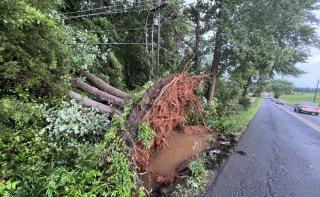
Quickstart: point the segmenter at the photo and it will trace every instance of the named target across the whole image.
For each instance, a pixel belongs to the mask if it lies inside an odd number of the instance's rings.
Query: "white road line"
[[[314,129],[318,132],[320,133],[320,127],[311,122],[300,116],[296,114],[295,113],[288,110],[283,107],[280,106],[275,104],[275,106],[276,106],[283,110],[291,115],[295,117],[307,125]]]

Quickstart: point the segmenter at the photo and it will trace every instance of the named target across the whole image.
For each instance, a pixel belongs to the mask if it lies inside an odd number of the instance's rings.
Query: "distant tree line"
[[[294,92],[301,92],[310,93],[314,93],[316,89],[317,88],[303,87],[305,88],[301,87],[295,87],[294,90]]]

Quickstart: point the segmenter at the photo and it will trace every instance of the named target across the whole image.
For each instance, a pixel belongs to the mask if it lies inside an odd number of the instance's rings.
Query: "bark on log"
[[[101,114],[108,113],[112,115],[113,114],[120,114],[120,111],[111,107],[93,100],[87,97],[84,97],[77,93],[73,91],[69,91],[69,96],[75,100],[82,103],[84,106],[89,107],[96,108]]]
[[[100,90],[86,83],[79,80],[80,79],[76,79],[72,81],[73,84],[83,90],[95,96],[101,100],[104,101],[110,101],[116,105],[120,107],[122,107],[127,103],[123,99],[107,93]]]
[[[99,89],[115,96],[121,98],[125,100],[129,100],[132,98],[128,94],[110,85],[101,79],[85,70],[80,70],[81,74],[84,76]]]

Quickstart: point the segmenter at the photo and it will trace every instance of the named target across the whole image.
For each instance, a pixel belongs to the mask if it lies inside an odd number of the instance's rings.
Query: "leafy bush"
[[[74,100],[67,102],[63,102],[62,106],[57,109],[52,109],[48,111],[45,117],[47,122],[48,122],[48,126],[43,129],[42,132],[47,132],[51,138],[56,140],[63,139],[68,139],[73,138],[83,142],[93,142],[106,131],[109,125],[109,121],[107,115],[100,115],[95,109],[91,108],[87,108],[78,103]]]
[[[153,142],[151,140],[156,134],[149,126],[147,123],[141,123],[139,126],[138,130],[138,134],[137,137],[139,142],[141,142],[144,148],[149,149],[152,145]]]
[[[261,99],[257,99],[248,110],[242,111],[241,111],[238,113],[230,116],[224,117],[221,118],[219,128],[220,131],[235,133],[243,131],[246,127],[250,121],[254,116],[257,111],[258,110],[261,103]]]
[[[0,95],[14,95],[18,98],[26,100],[32,98],[38,100],[49,95],[55,97],[62,94],[66,88],[68,76],[71,69],[66,61],[68,54],[68,48],[63,44],[64,38],[57,23],[56,23],[46,15],[25,3],[25,1],[11,1],[5,0],[0,2],[0,44]]]
[[[218,81],[216,95],[215,93],[216,99],[216,110],[218,115],[221,116],[228,116],[236,113],[243,110],[243,106],[240,105],[238,101],[240,94],[240,88],[238,83],[231,81]]]
[[[106,68],[106,71],[109,77],[110,84],[116,87],[120,88],[124,88],[124,79],[123,68],[124,68],[122,64],[120,63],[112,51],[108,55],[108,60],[109,64]]]
[[[248,109],[250,106],[251,105],[250,98],[245,97],[241,97],[240,99],[239,97],[239,104],[241,105],[246,109]]]
[[[66,25],[65,24],[63,34],[66,39],[65,45],[68,46],[71,50],[72,55],[70,55],[71,64],[76,67],[80,67],[84,69],[92,69],[93,65],[97,63],[97,58],[99,53],[100,54],[101,53],[99,48],[100,47],[95,44],[99,42],[99,40],[96,34],[88,32],[89,31],[83,30],[82,30],[74,26]]]
[[[58,167],[47,177],[45,185],[45,193],[48,197],[57,196],[94,196],[98,193],[103,193],[103,189],[101,186],[104,184],[98,179],[101,175],[101,172],[94,170],[84,170],[79,172],[74,170],[70,171],[63,167]]]
[[[207,174],[204,163],[204,158],[200,156],[195,160],[190,162],[190,163],[188,166],[191,172],[191,176],[188,177],[187,182],[187,186],[190,191],[194,194],[199,192],[204,186],[206,181],[207,175]]]
[[[207,102],[207,100],[203,98],[201,103],[206,112],[204,119],[205,123],[209,128],[214,129],[218,128],[219,120],[219,116],[217,112],[217,100],[215,99],[211,100],[213,101]]]
[[[11,196],[10,193],[15,190],[16,190],[16,185],[20,182],[16,181],[12,182],[13,181],[8,180],[10,181],[5,181],[0,179],[0,196],[7,197]]]

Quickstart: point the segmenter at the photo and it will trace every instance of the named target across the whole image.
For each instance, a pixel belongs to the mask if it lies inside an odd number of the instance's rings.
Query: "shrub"
[[[68,51],[67,47],[63,44],[64,38],[57,23],[44,14],[29,5],[24,1],[6,1],[0,1],[0,44],[0,95],[14,95],[18,98],[26,100],[32,98],[37,100],[44,97],[62,95],[67,85],[67,80],[71,67],[67,66],[67,61]]]
[[[240,111],[239,113],[226,117],[222,117],[220,121],[219,130],[226,132],[229,132],[233,133],[242,132],[246,127],[254,116],[257,111],[258,110],[261,103],[261,99],[256,99],[258,100],[255,100],[251,107],[247,110],[243,111]]]
[[[204,158],[200,156],[195,160],[190,162],[190,163],[188,166],[191,172],[191,176],[188,177],[187,182],[187,186],[190,191],[194,194],[194,193],[198,193],[204,186],[206,181],[207,175],[207,174],[204,163]]]
[[[107,129],[109,125],[109,121],[107,115],[100,115],[95,109],[83,107],[82,105],[73,100],[67,102],[63,102],[62,106],[57,109],[52,109],[48,111],[45,117],[48,124],[42,131],[44,133],[48,133],[49,137],[55,140],[65,139],[66,140],[72,138],[82,142],[91,143],[97,141]]]
[[[240,99],[239,97],[239,104],[241,105],[246,109],[248,109],[250,106],[251,105],[250,98],[245,97],[241,97]]]
[[[156,134],[149,126],[147,123],[141,123],[139,126],[138,130],[138,134],[137,137],[139,142],[141,142],[144,148],[149,149],[152,145],[153,142],[151,140]]]

